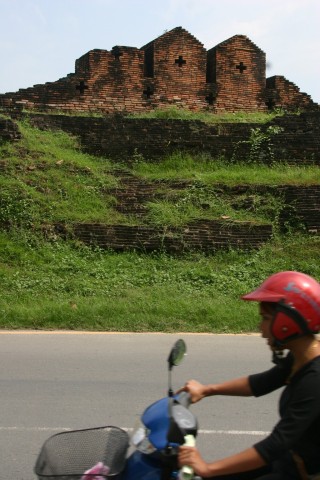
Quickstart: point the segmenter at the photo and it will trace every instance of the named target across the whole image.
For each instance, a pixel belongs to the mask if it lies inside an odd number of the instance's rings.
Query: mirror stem
[[[171,376],[171,368],[169,368],[169,374],[168,372],[169,382],[169,386],[168,395],[170,398],[173,397],[172,383]]]

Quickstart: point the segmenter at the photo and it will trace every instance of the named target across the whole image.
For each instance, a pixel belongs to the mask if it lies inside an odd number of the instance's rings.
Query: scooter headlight
[[[135,448],[144,454],[150,454],[155,453],[156,449],[150,441],[148,437],[150,430],[146,428],[144,424],[140,421],[134,429],[132,436],[131,437],[131,442]]]

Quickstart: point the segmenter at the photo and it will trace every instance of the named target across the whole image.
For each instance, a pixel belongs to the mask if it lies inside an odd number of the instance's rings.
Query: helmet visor
[[[241,299],[249,301],[266,302],[278,302],[283,299],[283,295],[280,294],[266,289],[262,287],[259,288],[249,293],[242,296],[241,295]]]

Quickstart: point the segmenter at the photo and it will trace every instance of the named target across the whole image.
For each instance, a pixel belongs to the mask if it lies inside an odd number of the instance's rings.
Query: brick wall
[[[146,73],[148,80],[146,81],[152,93],[150,96],[150,104],[159,107],[163,107],[167,105],[174,105],[195,110],[200,110],[206,108],[207,104],[205,99],[206,95],[206,51],[203,46],[197,39],[181,28],[177,28],[167,33],[141,48],[145,53],[148,60],[148,66]]]
[[[227,159],[231,159],[235,152],[244,160],[248,157],[250,146],[248,142],[252,128],[268,129],[268,125],[252,124],[229,124],[211,125],[198,121],[145,119],[125,118],[121,116],[111,116],[103,118],[96,118],[76,117],[57,115],[29,115],[33,123],[40,128],[58,128],[76,135],[80,138],[82,148],[91,153],[125,161],[129,161],[137,154],[141,154],[147,159],[152,161],[178,150],[187,151],[193,153],[206,152],[215,157],[223,156]],[[275,158],[288,161],[293,164],[306,163],[320,164],[320,112],[311,112],[298,115],[279,117],[269,124],[280,126],[283,130],[271,139],[274,146]]]
[[[209,76],[215,80],[216,86],[216,100],[214,106],[216,112],[233,111],[266,111],[266,105],[264,95],[266,80],[265,74],[266,68],[266,64],[265,53],[260,49],[244,35],[237,35],[219,44],[208,52],[208,62],[214,72],[209,72]]]
[[[300,92],[299,88],[293,83],[289,81],[283,76],[274,76],[267,79],[266,84],[266,89],[267,105],[270,110],[277,108],[282,108],[288,111],[300,109],[305,110],[310,108],[313,104],[311,97],[305,93]]]
[[[3,141],[12,141],[17,140],[21,138],[21,134],[16,123],[10,119],[8,119],[0,118],[0,144],[2,140]]]
[[[289,228],[301,228],[310,233],[320,234],[320,181],[318,185],[243,185],[229,186],[222,184],[211,185],[213,195],[219,197],[220,195],[227,196],[235,209],[240,208],[250,211],[254,209],[255,198],[258,196],[262,197],[267,194],[280,199],[283,206],[278,219],[280,229],[285,230]],[[109,191],[116,199],[115,208],[122,213],[140,218],[148,214],[148,202],[152,202],[166,198],[164,191],[169,192],[184,191],[198,185],[190,180],[160,180],[151,182],[134,176],[129,172],[113,171],[118,177],[118,183],[117,187]],[[206,210],[206,204],[202,207]]]
[[[76,238],[89,245],[96,245],[101,248],[112,249],[118,251],[137,250],[146,252],[164,250],[171,253],[196,250],[208,253],[226,248],[245,249],[257,249],[272,237],[274,227],[270,224],[256,224],[252,222],[238,222],[227,220],[203,220],[194,221],[182,227],[154,227],[142,225],[108,225],[85,223],[73,225],[71,234]],[[299,228],[303,225],[310,234],[320,235],[320,185],[304,186],[281,186],[275,187],[246,185],[231,187],[220,185],[217,190],[226,191],[231,194],[270,192],[277,196],[281,195],[284,201],[284,206],[279,219],[281,228],[285,229],[289,226]],[[152,196],[152,189],[148,186],[149,195]],[[64,232],[60,225],[58,229],[60,234]],[[158,185],[154,185],[154,190],[158,189]],[[182,181],[181,188],[185,186]]]
[[[320,235],[320,179],[317,185],[279,185],[275,186],[267,185],[245,185],[231,186],[221,185],[220,188],[229,194],[234,196],[246,194],[247,196],[259,194],[262,195],[268,193],[272,195],[276,198],[281,198],[283,203],[283,207],[278,220],[280,229],[285,230],[289,227],[300,229],[303,228],[307,233]]]
[[[141,48],[121,46],[116,46],[109,50],[93,49],[75,61],[75,72],[59,80],[0,95],[0,106],[8,108],[19,103],[30,109],[43,110],[84,111],[109,113],[120,112],[140,112],[173,105],[193,110],[208,110],[213,112],[262,111],[279,105],[289,109],[304,108],[318,108],[309,95],[299,92],[299,88],[282,77],[274,77],[266,81],[266,64],[265,53],[244,35],[236,35],[212,48],[207,52],[199,41],[183,28],[179,27],[165,33]]]
[[[308,233],[320,235],[320,182],[319,185],[303,186],[288,186],[283,189],[284,199],[284,204],[285,206],[282,212],[279,220],[284,229],[287,222],[299,227],[299,224],[304,225]]]
[[[282,117],[278,117],[273,120],[270,125],[280,126],[283,130],[273,137],[272,142],[274,146],[275,158],[286,160],[293,163],[313,163],[320,166],[320,111],[316,112],[306,112],[299,115],[289,115]]]
[[[102,248],[110,248],[117,251],[137,250],[146,252],[164,250],[173,253],[180,253],[184,251],[197,250],[205,252],[213,252],[219,249],[228,247],[244,249],[258,248],[272,237],[272,225],[254,225],[248,222],[229,223],[217,220],[201,220],[189,224],[181,228],[155,228],[144,226],[137,226],[90,224],[76,224],[73,229],[73,235],[86,244],[96,245]]]
[[[79,136],[84,146],[93,153],[114,153],[115,159],[120,153],[125,160],[124,150],[133,144],[135,148],[147,148],[146,153],[154,152],[154,160],[159,157],[159,148],[161,154],[166,153],[167,143],[175,138],[179,141],[174,146],[205,150],[214,145],[215,151],[223,148],[231,154],[234,140],[249,134],[250,125],[224,125],[220,132],[220,126],[210,126],[197,122],[176,121],[168,122],[125,119],[117,116],[103,119],[97,118],[39,115],[30,115],[31,120],[42,128],[62,128]],[[251,222],[237,222],[220,220],[197,220],[179,228],[156,228],[148,226],[107,225],[97,224],[76,224],[71,227],[73,236],[88,244],[95,244],[103,248],[111,248],[120,251],[134,249],[146,251],[165,250],[174,253],[189,250],[198,250],[209,252],[228,247],[245,249],[257,248],[272,237],[272,224],[259,225]],[[217,191],[227,192],[231,195],[263,193],[271,193],[275,196],[281,195],[285,206],[280,216],[280,226],[286,228],[287,224],[303,225],[308,233],[320,234],[320,182],[318,185],[302,186],[253,186],[243,185],[232,187],[217,185]],[[287,131],[279,144],[287,146],[291,155],[304,161],[306,149],[319,161],[320,122],[318,113],[306,113],[299,116],[282,117],[274,120],[275,124],[285,126]],[[139,182],[126,177],[113,193],[118,202],[117,207],[122,213],[139,216],[145,214],[147,202],[153,199],[159,188],[159,182]],[[21,137],[15,123],[6,119],[0,119],[0,139],[10,140]],[[181,182],[177,181],[167,186],[174,189],[182,189],[191,186],[192,182]],[[64,235],[68,234],[63,225],[56,225],[56,231]],[[130,188],[130,212],[127,207],[128,188]],[[6,165],[5,159],[0,165],[0,169],[5,169]]]
[[[144,69],[144,56],[142,51],[136,48],[119,46],[115,46],[110,52],[102,50],[95,50],[91,51],[76,61],[76,77],[83,78],[76,87],[78,90],[78,96],[77,101],[82,102],[83,108],[96,111],[102,110],[107,113],[117,111],[137,111],[142,110],[144,101],[143,92],[145,88],[143,75]]]

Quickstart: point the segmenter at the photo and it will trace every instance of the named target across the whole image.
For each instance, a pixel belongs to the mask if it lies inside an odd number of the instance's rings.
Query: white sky
[[[11,92],[38,84],[55,81],[74,71],[75,60],[94,48],[110,50],[115,45],[129,46],[138,48],[161,35],[167,30],[180,26],[187,30],[209,49],[236,34],[246,35],[266,53],[268,67],[267,76],[282,75],[312,97],[314,101],[320,103],[320,0],[0,0],[0,93]]]

